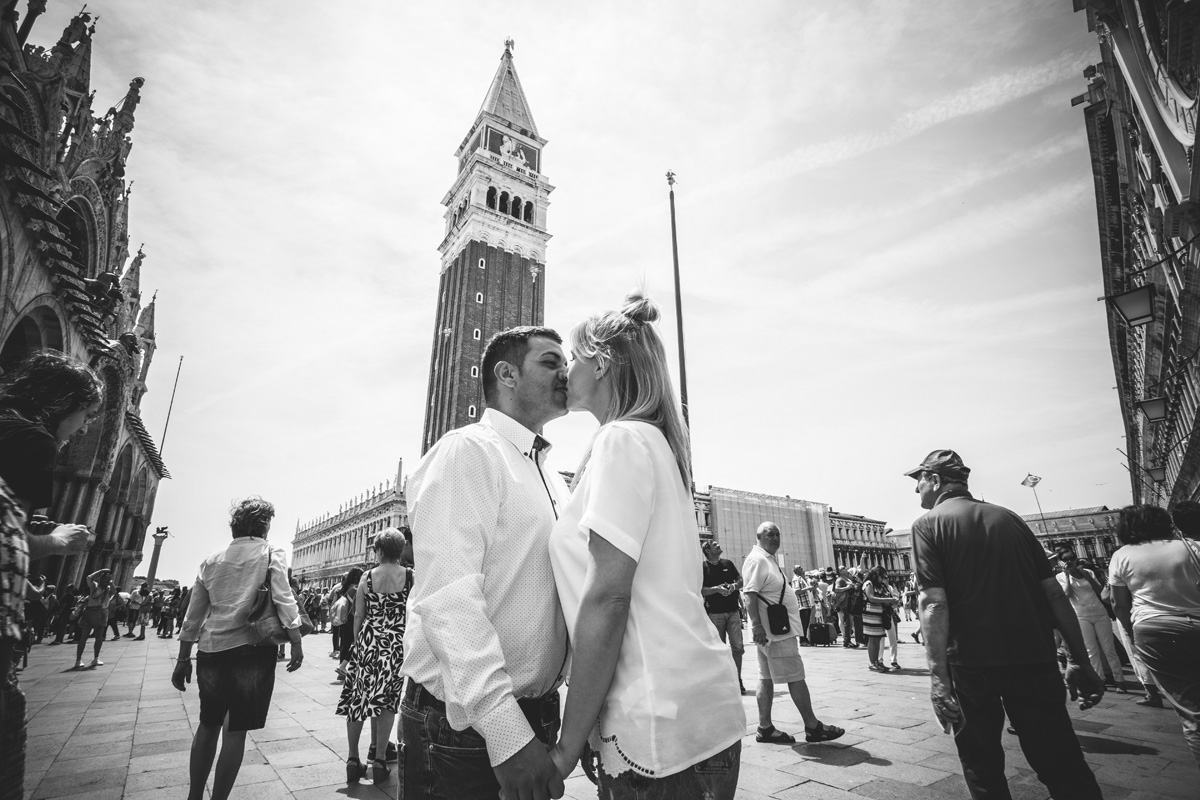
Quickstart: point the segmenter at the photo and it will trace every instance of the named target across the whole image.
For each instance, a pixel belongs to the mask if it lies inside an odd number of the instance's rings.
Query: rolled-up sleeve
[[[194,643],[199,640],[201,627],[209,613],[210,601],[208,590],[201,575],[197,575],[192,587],[189,604],[183,625],[179,635],[180,641]]]
[[[276,607],[277,614],[284,628],[291,629],[298,628],[301,624],[299,608],[287,578],[287,567],[283,548],[271,548],[270,555],[270,568],[271,594]]]
[[[595,439],[586,469],[591,473],[579,527],[584,532],[593,531],[635,561],[639,561],[653,510],[655,487],[654,473],[649,450],[639,434],[619,425],[610,425],[601,430]]]

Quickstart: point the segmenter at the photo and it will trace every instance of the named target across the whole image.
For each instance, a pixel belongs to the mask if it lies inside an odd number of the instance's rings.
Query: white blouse
[[[744,735],[746,722],[732,657],[706,615],[701,597],[702,560],[693,502],[662,432],[644,422],[620,421],[604,425],[594,438],[590,454],[572,496],[550,535],[549,548],[556,584],[570,634],[574,633],[590,559],[587,542],[592,531],[638,563],[632,586],[630,610],[615,674],[590,743],[601,757],[605,772],[615,776],[631,770],[654,779],[674,774],[729,747]]]

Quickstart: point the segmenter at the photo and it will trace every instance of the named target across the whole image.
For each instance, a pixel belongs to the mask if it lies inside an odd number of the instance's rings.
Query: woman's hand
[[[565,780],[573,772],[578,761],[578,756],[572,759],[557,745],[549,748],[549,755],[559,774]]]
[[[302,645],[297,641],[291,643],[290,650],[290,660],[286,667],[287,672],[293,672],[297,670],[302,666],[303,658]]]

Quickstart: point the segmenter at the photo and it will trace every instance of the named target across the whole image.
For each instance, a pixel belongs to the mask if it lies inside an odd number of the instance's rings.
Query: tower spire
[[[537,136],[536,126],[513,62],[513,50],[516,43],[510,38],[505,41],[505,49],[499,65],[480,110],[480,115],[489,114],[497,117]]]

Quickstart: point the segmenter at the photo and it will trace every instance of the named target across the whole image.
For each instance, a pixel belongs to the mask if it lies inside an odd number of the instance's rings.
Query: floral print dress
[[[365,596],[366,613],[364,622],[354,642],[353,657],[347,668],[345,680],[336,713],[357,721],[364,721],[385,711],[398,712],[400,706],[403,677],[401,670],[403,659],[403,639],[406,622],[406,602],[412,583],[412,571],[407,569],[404,589],[394,593],[376,593],[373,588],[373,569],[367,576],[367,588]]]

